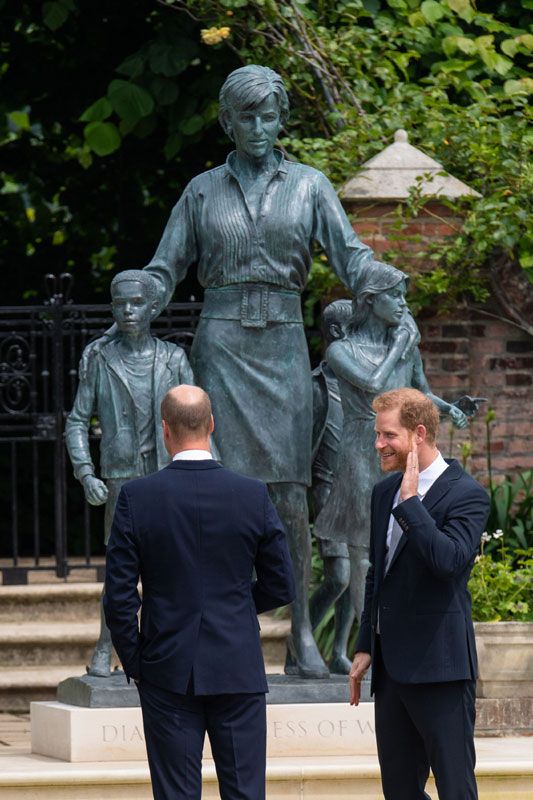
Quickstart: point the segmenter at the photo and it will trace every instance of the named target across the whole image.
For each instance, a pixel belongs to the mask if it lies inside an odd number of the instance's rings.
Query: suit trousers
[[[478,796],[474,771],[475,763],[474,733],[475,713],[475,680],[466,680],[437,683],[400,684],[391,679],[385,668],[377,635],[373,664],[375,687],[375,713],[377,748],[385,800],[430,800],[429,795],[424,791],[431,767],[436,783],[439,800],[477,800]]]
[[[221,800],[265,800],[266,742],[266,706],[264,693],[248,694],[194,695],[190,689],[187,694],[176,694],[141,680],[138,686],[141,703],[147,752],[153,791],[155,800],[200,800],[202,792],[201,764],[205,733],[209,738],[218,779]]]

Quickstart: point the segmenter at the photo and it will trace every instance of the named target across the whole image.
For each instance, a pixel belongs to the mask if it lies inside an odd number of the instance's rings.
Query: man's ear
[[[163,437],[165,441],[168,441],[169,435],[169,430],[167,422],[163,419],[162,421]]]
[[[210,420],[209,431],[209,435],[211,435],[214,431],[215,426],[214,425],[214,418],[212,414],[211,413]]]
[[[426,441],[427,437],[427,430],[423,424],[418,424],[415,430],[415,440],[417,445],[421,444],[422,442]]]

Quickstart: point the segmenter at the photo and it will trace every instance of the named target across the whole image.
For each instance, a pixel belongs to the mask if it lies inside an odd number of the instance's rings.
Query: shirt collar
[[[278,162],[277,168],[274,175],[285,179],[288,170],[287,167],[287,162],[282,152],[275,148],[273,152]],[[226,170],[225,175],[226,178],[232,177],[239,181],[239,176],[235,169],[236,150],[229,153],[229,154],[226,160],[225,165]]]
[[[417,494],[422,499],[429,490],[432,485],[449,466],[439,451],[437,456],[429,466],[419,474],[419,482]]]
[[[173,456],[173,461],[184,460],[194,461],[197,460],[212,460],[212,454],[208,451],[197,449],[191,449],[189,450],[184,450],[177,453]]]

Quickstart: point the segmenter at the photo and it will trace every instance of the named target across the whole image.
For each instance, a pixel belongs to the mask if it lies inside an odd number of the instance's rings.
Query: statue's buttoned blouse
[[[352,286],[362,264],[373,257],[371,249],[361,243],[352,228],[332,185],[322,173],[310,167],[285,160],[282,154],[276,151],[278,166],[264,193],[256,222],[252,218],[234,166],[235,153],[231,153],[225,164],[195,177],[189,184],[172,212],[160,243],[148,268],[165,288],[165,305],[191,264],[198,264],[198,280],[203,287],[218,287],[248,282],[273,284],[280,288],[300,292],[304,289],[312,259],[312,241],[317,241],[325,250],[333,269],[347,286]]]

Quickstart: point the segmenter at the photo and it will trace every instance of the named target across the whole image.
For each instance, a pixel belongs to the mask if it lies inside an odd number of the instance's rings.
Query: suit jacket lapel
[[[449,490],[451,482],[459,477],[461,473],[461,468],[456,460],[452,460],[447,468],[432,485],[425,496],[422,502],[424,506],[428,511],[436,505]]]
[[[377,575],[382,576],[384,572],[385,554],[388,525],[395,495],[401,483],[402,477],[400,473],[395,480],[387,487],[378,501],[376,525],[375,530],[377,534],[375,538],[376,556],[376,563],[375,567]]]
[[[396,549],[393,554],[389,567],[388,572],[390,571],[407,542],[407,537],[403,531],[398,543]]]

